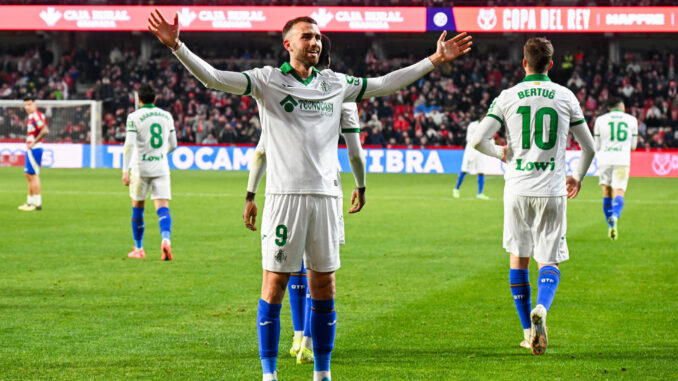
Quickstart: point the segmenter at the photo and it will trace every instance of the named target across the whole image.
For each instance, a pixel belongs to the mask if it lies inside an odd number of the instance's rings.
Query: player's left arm
[[[27,148],[32,149],[34,145],[43,140],[45,136],[49,133],[49,129],[42,115],[40,115],[38,120],[33,122],[37,125],[35,126],[40,129],[40,130],[34,141],[29,144]]]
[[[129,167],[131,159],[133,147],[137,137],[137,132],[136,125],[132,117],[128,116],[126,124],[126,134],[123,149],[122,177],[122,182],[124,186],[129,186],[130,182],[129,173]]]
[[[599,124],[600,119],[598,118],[597,118],[594,124],[594,147],[596,152],[600,150],[601,146],[600,129],[600,122]]]
[[[170,114],[170,127],[168,139],[168,145],[166,154],[168,154],[172,152],[178,145],[176,134],[174,126],[174,121]]]
[[[636,150],[638,141],[638,128],[637,119],[634,118],[634,122],[632,125],[631,132],[632,136],[631,141],[631,149],[632,151]]]
[[[469,143],[473,148],[486,155],[497,158],[506,162],[507,147],[494,144],[491,138],[504,124],[504,114],[502,106],[502,98],[503,92],[497,97],[496,97],[490,106],[486,115],[472,133],[470,138],[467,137]]]
[[[262,178],[266,170],[266,157],[263,143],[264,133],[260,141],[255,150],[252,161],[250,165],[250,170],[248,179],[246,199],[243,215],[243,220],[247,228],[253,231],[256,231],[256,218],[258,209],[254,199]]]
[[[392,72],[384,76],[373,78],[366,78],[362,80],[362,88],[356,99],[357,102],[364,98],[368,98],[388,95],[393,93],[412,83],[430,72],[443,63],[450,62],[471,51],[472,41],[472,37],[465,32],[459,34],[445,42],[446,31],[444,31],[437,42],[437,48],[435,53],[419,62],[409,66]]]
[[[352,192],[351,199],[352,208],[347,213],[357,213],[363,208],[366,202],[365,194],[366,190],[366,163],[359,137],[360,127],[357,106],[355,103],[344,103],[342,107],[341,126],[341,132],[345,139],[350,166],[355,180],[356,186]]]
[[[588,170],[595,155],[595,144],[592,136],[584,117],[583,113],[576,97],[571,93],[571,99],[570,130],[579,144],[582,152],[577,166],[573,171],[572,175],[566,179],[566,183],[567,197],[572,199],[576,197],[581,187],[581,182]]]

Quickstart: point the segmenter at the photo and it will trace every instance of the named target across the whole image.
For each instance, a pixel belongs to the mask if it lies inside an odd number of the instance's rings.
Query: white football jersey
[[[154,177],[167,175],[170,173],[167,156],[169,149],[169,139],[170,133],[174,133],[174,120],[170,113],[166,111],[156,107],[152,104],[147,104],[127,116],[127,132],[136,132],[137,136],[134,148],[133,158],[131,164],[132,170],[137,172],[140,176],[149,177]]]
[[[509,89],[503,91],[494,101],[490,107],[487,117],[494,118],[505,126],[507,142],[507,159],[505,177],[505,192],[525,196],[566,196],[566,145],[570,127],[586,122],[579,103],[573,93],[567,88],[554,83],[545,74],[535,74],[526,77],[522,82]]]
[[[619,110],[613,109],[612,111],[597,118],[594,127],[594,135],[597,141],[600,145],[597,154],[597,159],[599,166],[610,166],[612,165],[625,166],[630,166],[630,155],[633,140],[637,139],[638,131],[638,123],[635,117]]]
[[[257,100],[261,118],[262,129],[266,135],[264,142],[267,166],[266,194],[313,194],[339,196],[340,192],[337,180],[338,159],[337,144],[339,137],[343,101],[353,102],[360,100],[366,89],[366,80],[336,73],[331,70],[314,71],[307,80],[301,80],[288,62],[279,68],[267,67],[253,69],[243,72],[249,81],[245,95],[251,95]]]

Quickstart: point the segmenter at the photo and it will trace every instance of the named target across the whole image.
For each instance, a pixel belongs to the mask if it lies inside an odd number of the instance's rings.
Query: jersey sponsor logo
[[[496,13],[494,8],[490,9],[480,9],[478,14],[477,21],[479,27],[484,30],[489,30],[493,29],[496,25],[497,21]]]
[[[164,155],[162,154],[158,156],[149,155],[143,154],[141,160],[144,161],[152,162],[153,161],[159,161],[163,159],[164,157]]]
[[[293,108],[298,105],[298,103],[291,95],[287,95],[280,103],[280,104],[287,113],[291,112],[295,109]]]
[[[334,104],[330,102],[317,101],[313,100],[295,100],[290,94],[283,99],[280,103],[284,110],[289,113],[293,111],[297,107],[301,111],[318,111],[321,115],[328,116],[332,116],[334,109]]]
[[[541,96],[549,99],[553,99],[555,95],[555,90],[550,90],[539,88],[530,88],[524,90],[517,93],[519,99],[523,99],[527,97],[536,96]]]
[[[521,171],[534,171],[532,170],[540,171],[544,171],[548,170],[553,171],[555,168],[555,161],[553,157],[547,162],[526,162],[523,167],[523,159],[516,159],[516,170]]]

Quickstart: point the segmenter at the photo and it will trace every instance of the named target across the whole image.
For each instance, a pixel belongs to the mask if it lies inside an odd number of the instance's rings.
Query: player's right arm
[[[349,162],[356,184],[356,188],[352,191],[351,200],[352,207],[347,213],[357,213],[363,208],[366,202],[365,196],[366,188],[366,163],[359,137],[360,128],[357,105],[354,103],[344,103],[342,106],[342,111],[340,123],[341,125],[341,132],[344,137],[347,147]]]
[[[168,112],[169,120],[169,128],[168,145],[166,153],[167,154],[171,153],[178,145],[176,134],[174,126],[174,121],[172,116]]]
[[[252,161],[250,165],[250,169],[247,188],[246,200],[243,215],[243,220],[247,228],[253,231],[257,231],[255,226],[257,213],[258,210],[254,198],[263,176],[266,170],[266,158],[264,146],[264,132],[255,150]]]
[[[574,94],[570,92],[570,129],[581,148],[581,155],[577,167],[573,169],[572,175],[566,179],[566,184],[567,196],[572,199],[577,196],[581,187],[581,182],[586,174],[591,163],[595,155],[595,144],[592,136],[578,101]]]
[[[133,149],[134,145],[136,141],[137,134],[137,130],[135,122],[133,118],[129,115],[127,119],[126,126],[127,126],[125,140],[123,150],[122,177],[122,181],[123,185],[127,186],[130,184],[129,173],[129,167]]]
[[[636,150],[638,141],[638,123],[637,119],[634,117],[632,118],[633,124],[632,122],[631,132],[632,136],[631,145],[630,149],[633,151]]]
[[[241,95],[245,94],[248,88],[249,80],[243,73],[218,70],[190,51],[179,39],[179,31],[178,13],[175,14],[173,25],[169,23],[157,9],[150,16],[148,29],[165,45],[171,49],[175,55],[189,71],[207,87],[218,90],[234,94]]]
[[[599,116],[594,124],[594,140],[595,150],[596,152],[600,151],[601,146],[600,127],[600,123],[601,119]]]
[[[491,138],[503,125],[505,120],[501,106],[502,92],[493,102],[490,107],[487,114],[471,134],[472,135],[468,141],[471,146],[480,152],[489,156],[495,157],[505,162],[506,158],[507,147],[494,144]]]

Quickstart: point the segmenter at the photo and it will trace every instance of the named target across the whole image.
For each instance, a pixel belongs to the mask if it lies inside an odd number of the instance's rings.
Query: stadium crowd
[[[94,99],[103,101],[102,140],[107,143],[124,142],[126,117],[134,108],[133,92],[144,80],[151,79],[159,94],[155,105],[170,111],[174,115],[178,141],[183,144],[256,144],[261,132],[256,103],[251,97],[234,95],[206,89],[166,53],[143,63],[135,51],[123,51],[114,47],[106,56],[94,50],[73,50],[62,55],[54,66],[52,53],[43,48],[18,55],[0,54],[0,99],[21,99],[25,93],[32,92],[40,99]],[[521,80],[524,74],[520,62],[512,62],[498,53],[482,55],[475,52],[465,58],[444,66],[391,97],[363,101],[359,104],[362,130],[361,137],[364,145],[385,146],[463,146],[465,142],[465,128],[472,120],[480,118],[496,95]],[[675,67],[677,57],[669,52],[648,54],[626,53],[620,63],[612,63],[602,56],[577,52],[559,58],[551,74],[553,79],[575,91],[591,127],[596,116],[607,111],[606,100],[613,95],[625,99],[627,110],[639,119],[639,147],[667,148],[678,147],[678,102]],[[415,57],[401,57],[383,61],[368,52],[365,57],[333,58],[334,70],[341,72],[375,77],[413,62]],[[246,50],[229,57],[215,57],[208,60],[218,68],[237,71],[264,65],[278,65],[286,57]],[[78,124],[69,126],[50,138],[65,141],[83,142],[89,139],[87,126]],[[5,117],[0,122],[0,139],[8,139],[20,134],[22,126],[19,117]],[[81,120],[89,121],[85,114]]]

